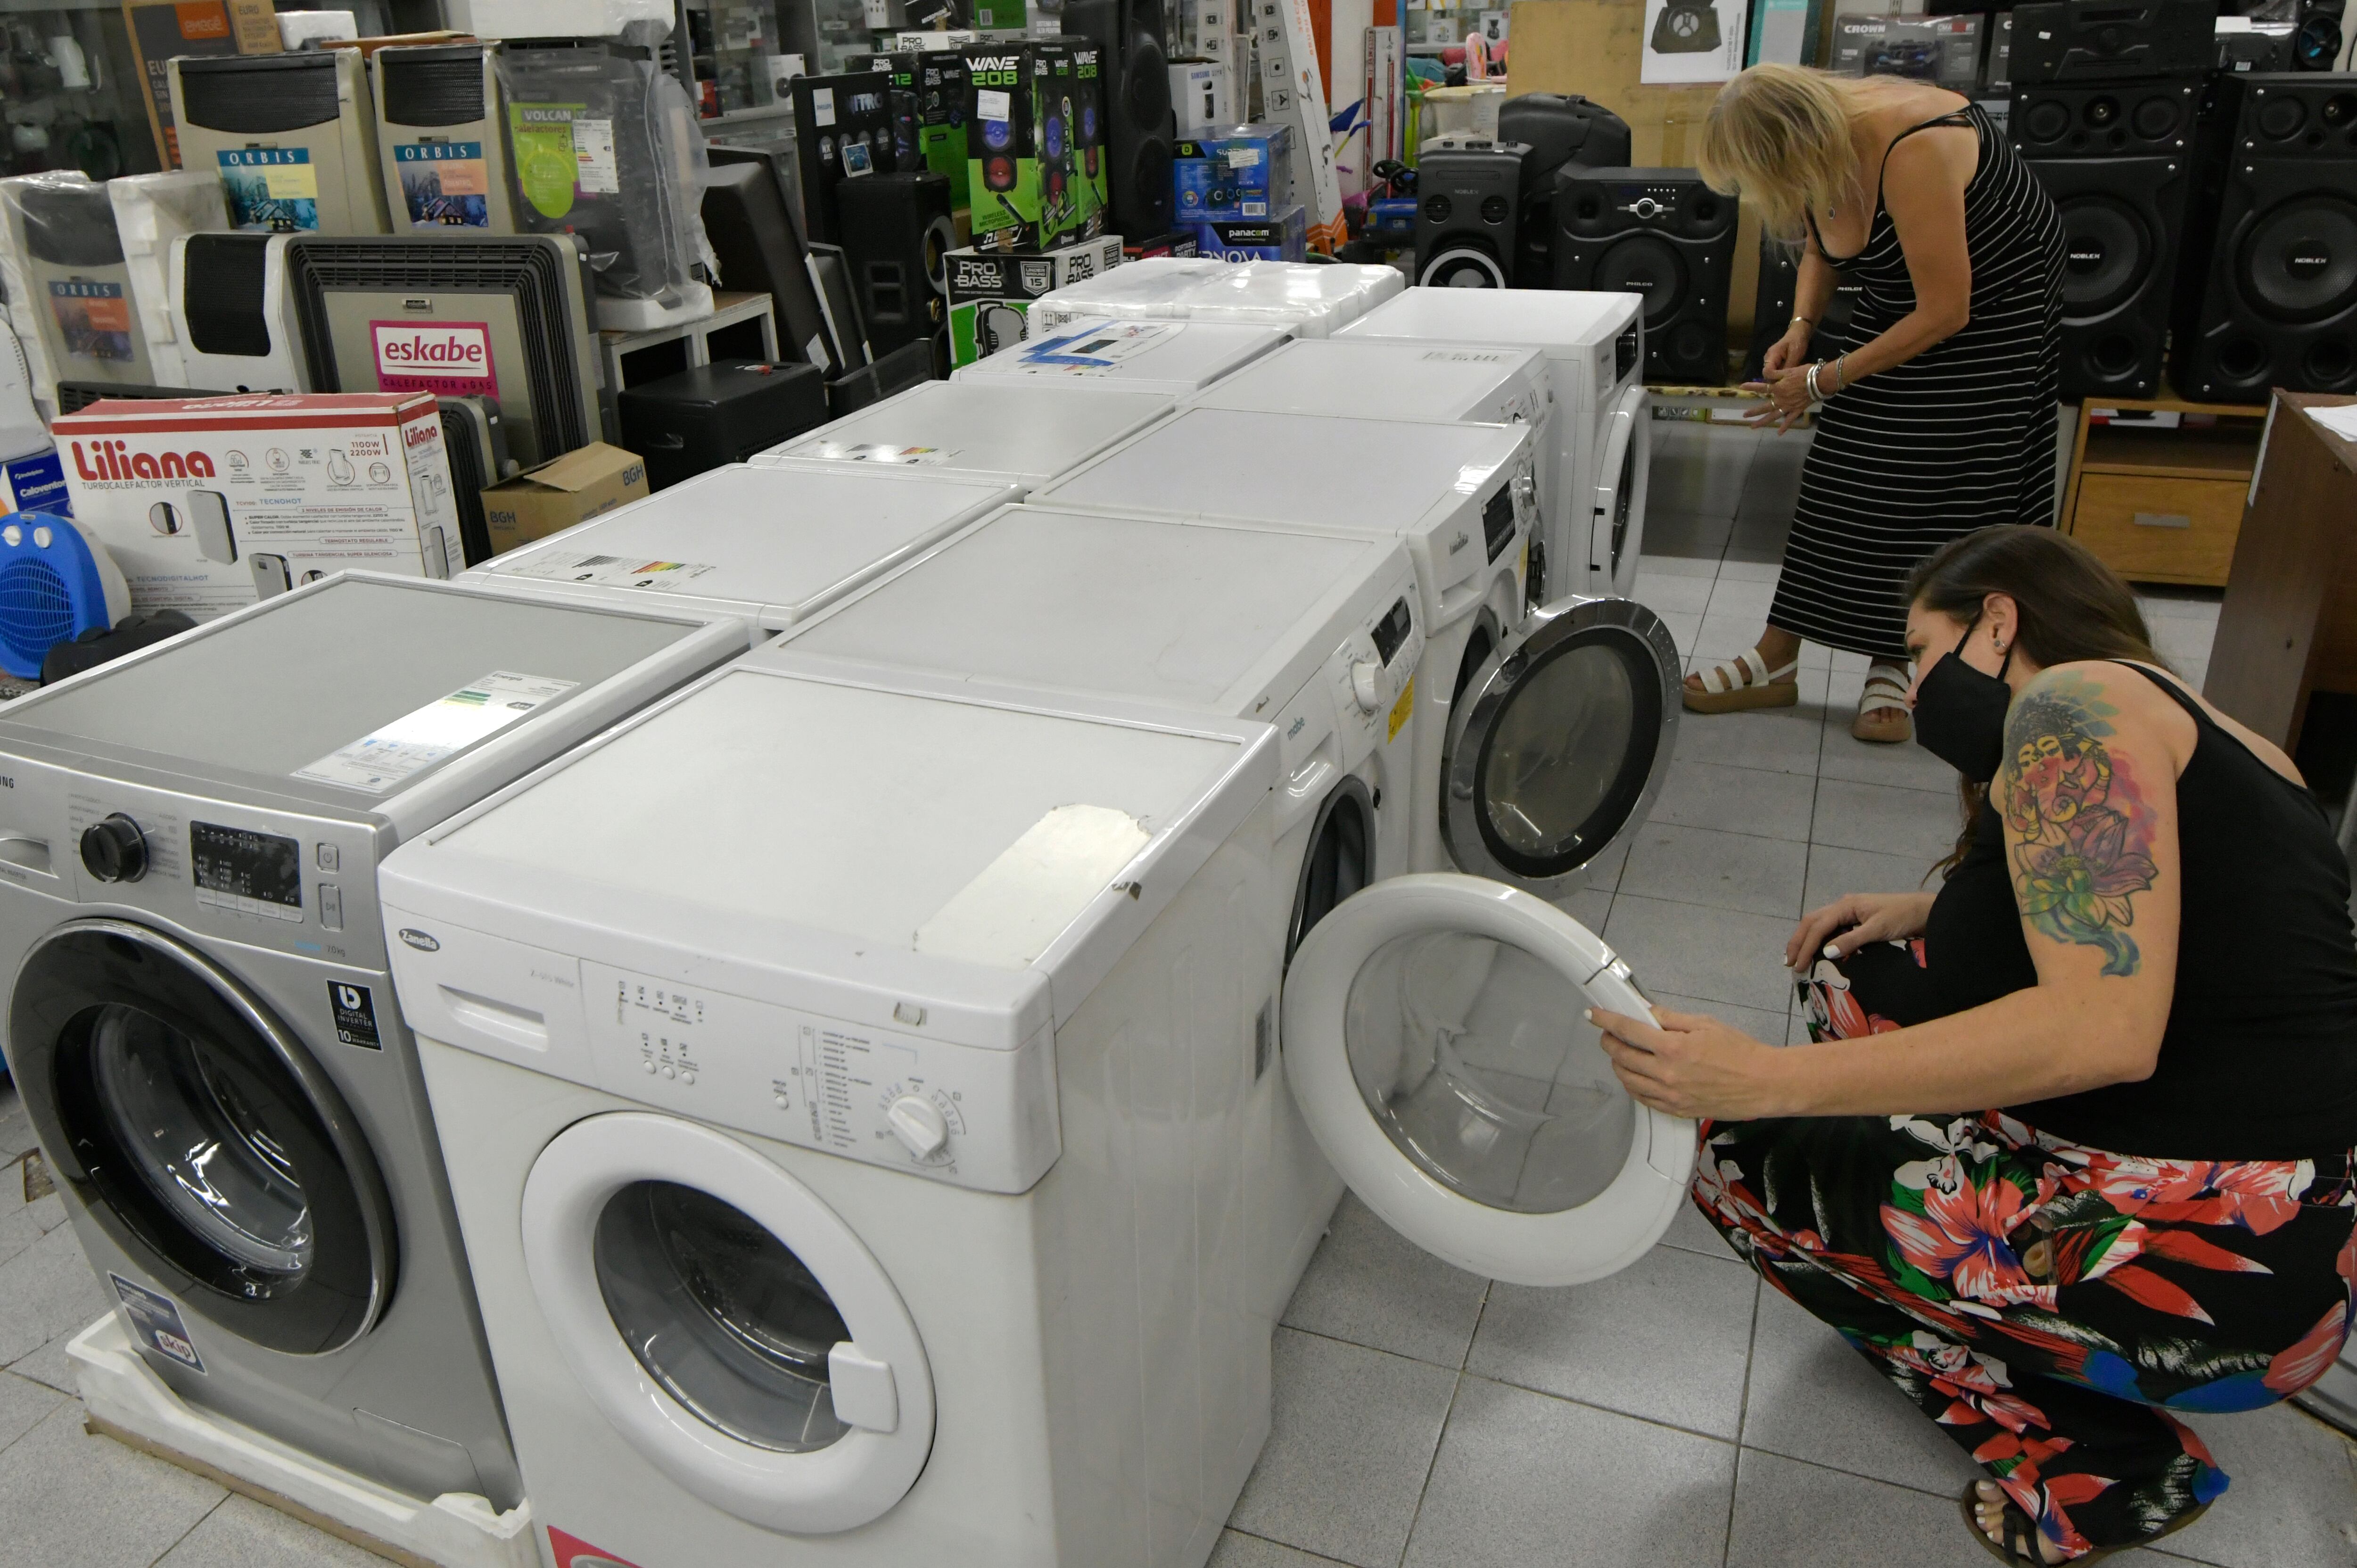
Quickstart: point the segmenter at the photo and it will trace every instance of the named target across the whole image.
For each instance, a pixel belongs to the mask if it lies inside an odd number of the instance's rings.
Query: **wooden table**
[[[2263,407],[2188,402],[2165,394],[2155,399],[2088,398],[2080,407],[2059,525],[2130,581],[2217,586],[2226,583],[2246,490],[2257,458]],[[2167,427],[2134,421],[2140,413],[2175,416]]]
[[[2312,691],[2357,693],[2357,444],[2326,430],[2308,415],[2310,409],[2357,404],[2357,396],[2277,392],[2270,411],[2258,473],[2244,514],[2204,685],[2204,695],[2217,706],[2289,751],[2296,749]]]

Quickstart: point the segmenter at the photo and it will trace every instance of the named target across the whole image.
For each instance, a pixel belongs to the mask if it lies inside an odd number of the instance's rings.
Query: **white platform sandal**
[[[1700,673],[1701,690],[1684,687],[1684,705],[1688,711],[1713,714],[1793,705],[1798,703],[1797,658],[1770,672],[1756,648],[1741,653],[1733,663],[1718,662]]]
[[[1851,727],[1852,736],[1862,741],[1881,744],[1901,744],[1911,738],[1911,719],[1907,699],[1910,682],[1904,669],[1889,661],[1876,660],[1870,664],[1861,695],[1858,711]]]

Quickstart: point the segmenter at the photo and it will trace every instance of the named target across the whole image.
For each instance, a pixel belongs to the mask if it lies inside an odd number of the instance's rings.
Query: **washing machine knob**
[[[942,1112],[930,1101],[916,1094],[905,1094],[894,1100],[887,1109],[887,1119],[893,1132],[913,1157],[922,1162],[936,1158],[946,1147],[950,1133]]]
[[[1351,673],[1351,688],[1356,701],[1363,711],[1373,713],[1384,705],[1384,665],[1372,660],[1362,660],[1353,664]]]
[[[150,860],[143,832],[133,819],[123,813],[112,814],[87,829],[80,840],[80,854],[85,867],[95,879],[106,883],[139,881],[146,873]]]

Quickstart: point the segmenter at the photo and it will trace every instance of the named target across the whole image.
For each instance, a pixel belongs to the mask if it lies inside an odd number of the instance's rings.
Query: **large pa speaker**
[[[2008,77],[2014,85],[2199,78],[2212,61],[2218,0],[2041,0],[2014,7]]]
[[[1512,282],[1517,258],[1516,236],[1523,160],[1530,149],[1474,140],[1450,148],[1424,152],[1418,164],[1415,283],[1428,286],[1504,288]]]
[[[1110,122],[1110,231],[1140,240],[1168,232],[1174,223],[1173,145],[1175,135],[1161,0],[1064,0],[1062,30],[1087,38],[1101,47],[1105,119]]]
[[[2217,83],[2216,134],[2201,149],[2193,212],[2178,274],[2170,379],[2180,395],[2203,401],[2248,403],[2266,403],[2271,388],[2323,392],[2357,392],[2357,75],[2290,72],[2223,78]]]
[[[942,331],[947,322],[947,253],[957,247],[948,177],[930,170],[878,175],[842,183],[836,193],[842,242],[873,351],[880,355]]]
[[[1574,290],[1640,293],[1643,297],[1646,380],[1696,384],[1720,384],[1726,376],[1727,297],[1738,206],[1737,199],[1713,192],[1694,168],[1588,168],[1567,166],[1558,171],[1554,199],[1555,286]]]
[[[2055,202],[2061,220],[2066,259],[2062,287],[2061,392],[2069,401],[2101,395],[2147,399],[2158,391],[2167,339],[2176,263],[2190,177],[2190,159],[2174,156],[2029,160],[2029,167]]]
[[[1752,336],[1742,373],[1744,381],[1757,381],[1762,375],[1766,350],[1781,338],[1792,317],[1795,306],[1800,254],[1795,248],[1762,236]],[[1836,286],[1820,318],[1813,326],[1808,353],[1811,360],[1827,360],[1851,347],[1848,327],[1863,286],[1836,270]]]
[[[1591,167],[1627,167],[1632,156],[1631,130],[1624,119],[1608,108],[1578,95],[1528,91],[1507,100],[1499,109],[1498,141],[1525,145],[1517,220],[1517,254],[1514,286],[1543,289],[1553,285],[1551,201],[1556,172],[1567,164]]]
[[[2053,85],[2018,86],[2012,91],[2006,133],[2018,152],[2027,159],[2100,157],[2117,155],[2185,155],[2191,149],[2199,96],[2197,81],[2179,80],[2091,86]]]

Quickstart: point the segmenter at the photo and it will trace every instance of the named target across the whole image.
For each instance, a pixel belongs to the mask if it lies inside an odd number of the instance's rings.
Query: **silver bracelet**
[[[1819,385],[1819,374],[1823,362],[1814,362],[1808,367],[1805,376],[1805,386],[1810,403],[1814,405],[1824,400]]]

